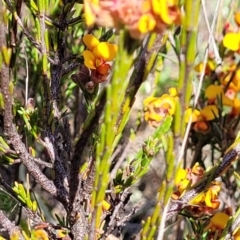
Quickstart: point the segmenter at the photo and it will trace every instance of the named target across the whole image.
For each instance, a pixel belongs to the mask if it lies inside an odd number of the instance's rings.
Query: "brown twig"
[[[64,76],[70,73],[75,70],[75,69],[81,65],[81,63],[77,62],[73,62],[75,63],[72,63],[65,68],[63,69],[62,76]]]
[[[24,240],[25,239],[21,233],[19,228],[12,222],[6,217],[2,210],[0,210],[0,223],[7,232],[8,232],[9,236],[17,236],[17,239],[22,240]]]
[[[73,156],[71,160],[70,177],[70,199],[69,210],[71,214],[72,221],[74,222],[74,219],[78,210],[78,208],[82,208],[79,205],[81,198],[80,192],[81,188],[81,178],[79,174],[79,171],[80,167],[83,163],[82,154],[87,144],[88,140],[94,131],[99,122],[99,120],[106,102],[106,89],[104,89],[101,95],[98,103],[95,107],[95,109],[92,117],[88,124],[83,131],[75,147],[75,152],[74,150]]]
[[[112,214],[111,215],[110,221],[108,225],[107,231],[105,232],[105,236],[108,236],[118,225],[118,218],[119,213],[123,208],[125,204],[125,200],[128,198],[130,193],[129,192],[130,187],[128,187],[122,192],[119,203],[114,207],[114,210]],[[122,223],[123,225],[123,222]]]

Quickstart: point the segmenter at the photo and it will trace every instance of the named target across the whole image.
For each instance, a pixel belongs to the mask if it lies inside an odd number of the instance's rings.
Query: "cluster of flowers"
[[[219,208],[220,202],[218,199],[218,192],[219,194],[221,188],[220,184],[221,183],[216,181],[212,181],[209,185],[208,189],[204,192],[202,192],[199,194],[189,202],[189,205],[184,209],[186,210],[192,214],[193,216],[197,216],[205,214],[210,214],[215,210]],[[199,163],[196,163],[192,168],[180,169],[179,170],[176,176],[175,180],[175,184],[177,188],[177,191],[173,193],[172,197],[175,201],[176,200],[182,197],[189,188],[203,179],[205,171],[204,168],[199,165]]]
[[[193,216],[198,218],[204,215],[213,215],[211,218],[209,224],[206,220],[207,225],[203,231],[208,232],[207,239],[216,239],[217,236],[220,237],[227,224],[229,219],[232,215],[231,208],[226,208],[224,211],[216,212],[220,206],[220,202],[218,198],[218,195],[221,189],[220,182],[212,181],[209,185],[205,192],[202,192],[189,202],[189,204],[184,209]],[[183,196],[187,190],[191,188],[195,184],[199,182],[203,178],[205,174],[205,170],[197,162],[192,168],[180,169],[177,174],[175,180],[175,185],[177,189],[172,195],[172,199],[177,200]],[[233,240],[240,240],[240,227],[233,233]]]
[[[226,24],[224,31],[224,36],[220,44],[224,47],[223,56],[223,62],[221,67],[216,70],[217,68],[216,64],[210,55],[205,70],[205,77],[204,79],[205,83],[210,82],[210,83],[206,88],[204,92],[204,96],[206,100],[205,105],[201,110],[189,108],[186,110],[185,117],[185,121],[189,123],[190,117],[193,124],[193,129],[198,132],[207,133],[210,129],[209,121],[213,120],[219,116],[219,109],[221,109],[221,114],[225,116],[226,114],[230,119],[240,114],[240,100],[239,96],[240,90],[240,68],[239,63],[236,62],[237,58],[239,58],[240,50],[240,12],[235,13],[235,20],[236,24],[235,29],[231,24]],[[202,62],[195,66],[195,70],[198,72],[202,72],[203,64]]]
[[[209,55],[205,71],[203,96],[200,100],[201,104],[198,105],[199,109],[195,109],[188,107],[185,112],[185,123],[192,122],[193,130],[206,134],[210,131],[210,126],[209,122],[219,117],[220,115],[225,116],[230,120],[240,114],[240,65],[239,61],[240,53],[240,12],[235,13],[235,27],[228,24],[225,26],[223,38],[219,44],[223,61],[222,66],[219,68],[215,62],[213,57]],[[220,207],[220,202],[218,196],[221,189],[221,183],[213,180],[206,189],[206,191],[202,192],[189,202],[185,209],[192,216],[197,217],[205,215],[213,215],[205,230],[209,232],[207,239],[216,239],[216,235],[220,237],[232,213],[226,211],[216,212]],[[167,115],[174,115],[176,108],[177,94],[176,90],[170,89],[169,94],[165,94],[160,97],[149,97],[144,101],[145,119],[151,126],[158,127]],[[205,176],[205,169],[198,164],[200,163],[196,163],[193,167],[179,170],[175,179],[175,183],[177,190],[172,194],[172,199],[178,200],[195,184],[202,180]],[[233,239],[240,240],[240,229],[238,228],[233,234]],[[195,66],[195,72],[202,72],[203,68],[202,62]]]
[[[137,39],[141,39],[149,33],[153,32],[162,33],[169,25],[176,24],[180,24],[180,11],[177,0],[134,0],[130,1],[122,0],[84,0],[84,8],[86,25],[91,26],[96,23],[97,24],[106,27],[110,27],[118,29],[124,27],[127,29],[132,37]],[[116,57],[117,49],[117,45],[106,42],[100,42],[97,38],[90,34],[88,34],[83,37],[83,41],[87,48],[83,53],[84,60],[84,64],[91,72],[91,88],[100,83],[105,81],[111,69],[111,65],[108,62],[112,61]]]
[[[151,96],[145,99],[143,103],[144,105],[145,116],[145,120],[152,126],[154,127],[158,127],[162,122],[166,116],[173,116],[175,112],[176,108],[176,102],[178,99],[177,92],[176,88],[170,88],[169,90],[169,94],[164,94],[160,97],[153,97]]]
[[[169,25],[176,24],[180,24],[180,10],[178,7],[178,0],[130,0],[132,1],[124,0],[84,0],[84,8],[86,23],[89,27],[95,23],[102,26],[109,27],[113,27],[118,29],[124,26],[129,32],[132,37],[136,39],[140,39],[150,32],[162,33]]]
[[[99,41],[96,37],[91,34],[88,34],[83,37],[83,41],[87,48],[88,49],[83,52],[84,61],[84,65],[91,70],[91,81],[96,84],[104,82],[109,74],[110,69],[111,71],[111,66],[108,62],[113,61],[116,56],[118,48],[117,45],[106,42],[99,42]]]

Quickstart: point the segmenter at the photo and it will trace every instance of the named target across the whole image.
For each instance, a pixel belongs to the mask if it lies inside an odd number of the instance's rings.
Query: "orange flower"
[[[205,95],[207,98],[209,103],[216,103],[220,100],[221,101],[223,105],[227,106],[231,106],[233,105],[233,101],[227,96],[229,96],[229,92],[227,93],[228,94],[224,93],[224,90],[222,86],[212,84],[208,86],[205,91]]]
[[[191,210],[193,214],[202,211],[202,213],[208,213],[214,210],[219,208],[220,203],[218,199],[218,195],[220,191],[221,187],[219,182],[214,181],[212,182],[211,182],[208,189],[207,189],[205,193],[204,191],[200,193],[192,199],[189,203],[197,206],[192,207],[192,206],[187,207],[187,209]],[[172,198],[176,200],[180,198],[185,192],[187,190],[197,183],[202,179],[204,175],[204,171],[203,167],[200,166],[199,163],[195,163],[195,165],[191,168],[183,169],[179,169],[176,175],[175,182],[176,188],[177,186],[177,191],[173,192]]]
[[[185,112],[185,121],[187,124],[190,120],[190,117],[192,117],[192,122],[209,121],[214,119],[219,116],[218,110],[216,106],[217,105],[207,105],[201,110],[200,111],[196,109],[192,110],[192,108],[188,108]]]
[[[111,67],[107,62],[109,62],[113,60],[116,56],[117,50],[118,49],[116,45],[106,42],[100,42],[97,38],[90,34],[88,34],[83,37],[83,41],[89,50],[85,50],[83,53],[84,61],[84,65],[93,71],[92,72],[91,76],[93,81],[99,83],[105,81]]]
[[[225,212],[219,212],[215,213],[213,217],[210,219],[210,223],[208,225],[205,230],[207,230],[211,233],[208,235],[208,239],[213,239],[211,238],[212,236],[216,237],[216,234],[215,234],[218,230],[217,236],[219,236],[220,237],[228,222],[230,217],[228,212],[227,211]],[[236,240],[240,240],[240,230],[239,228],[234,232],[233,233],[233,239]]]
[[[192,185],[193,185],[199,181],[200,180],[201,180],[204,174],[204,169],[197,161],[192,168],[187,168],[187,173],[188,171],[187,177],[190,181],[191,180]]]
[[[171,88],[173,89],[169,89],[169,94],[165,94],[160,97],[149,97],[144,100],[145,119],[150,125],[154,127],[158,127],[161,123],[164,118],[168,115],[171,116],[175,113],[176,107],[176,99],[177,101],[176,93],[176,89]]]
[[[178,185],[180,184],[182,180],[186,179],[187,175],[187,170],[180,168],[177,173],[175,179],[175,185],[179,186]]]
[[[179,193],[181,194],[187,189],[188,185],[189,187],[193,185],[201,179],[204,173],[204,169],[198,164],[200,163],[195,163],[195,165],[191,168],[182,169],[182,168],[179,169],[176,175],[175,182],[175,186],[176,184]]]
[[[209,131],[209,127],[208,121],[214,120],[215,118],[219,116],[219,113],[217,108],[216,105],[207,105],[201,110],[200,111],[196,109],[192,110],[192,108],[190,108],[186,109],[184,118],[186,123],[188,123],[191,119],[193,124],[194,122],[193,128],[195,131],[205,133]]]
[[[210,74],[215,70],[216,66],[215,62],[213,60],[209,59],[207,62],[205,70],[205,74],[209,75]],[[196,72],[201,73],[203,70],[203,62],[201,62],[195,66],[194,69]]]
[[[205,195],[205,199],[204,199],[206,206],[207,206],[214,209],[218,209],[218,208],[220,204],[220,202],[218,200],[218,193],[219,193],[221,188],[220,183],[215,181],[216,182],[212,182],[212,185],[208,190]]]
[[[235,92],[240,91],[240,69],[236,69],[236,64],[231,64],[230,66],[226,66],[223,68],[223,72],[220,75],[220,79],[221,83],[224,87],[227,86],[231,89],[235,91]],[[235,71],[236,70],[235,74],[233,71]],[[233,75],[234,73],[234,77]]]
[[[227,223],[229,219],[229,217],[226,213],[222,212],[217,212],[211,219],[209,225],[208,224],[207,229],[209,229],[214,232],[219,229],[219,230],[223,230],[226,226]]]

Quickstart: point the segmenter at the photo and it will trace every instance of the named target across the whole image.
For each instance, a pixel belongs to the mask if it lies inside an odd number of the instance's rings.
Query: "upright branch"
[[[78,212],[81,207],[79,204],[82,196],[81,195],[81,176],[79,170],[82,164],[84,163],[82,154],[92,134],[96,129],[97,125],[99,124],[99,120],[103,111],[106,101],[106,89],[104,89],[102,94],[101,94],[99,99],[91,116],[86,120],[86,124],[80,137],[76,144],[72,159],[71,158],[70,179],[70,199],[69,210],[71,215],[72,221],[73,222],[75,222],[76,213]]]
[[[34,159],[28,152],[24,143],[22,142],[21,137],[18,133],[15,125],[13,121],[12,107],[13,95],[10,91],[12,83],[10,79],[10,74],[11,70],[5,61],[4,63],[3,61],[1,69],[1,83],[2,93],[4,97],[4,132],[9,140],[9,142],[13,147],[18,156],[29,172],[40,185],[53,196],[57,198],[57,191],[52,181],[51,181],[43,174],[38,166],[34,161]],[[6,38],[7,28],[1,20],[0,27],[0,50],[7,46]],[[5,8],[1,1],[1,8],[0,8],[2,12],[1,16],[5,15]]]

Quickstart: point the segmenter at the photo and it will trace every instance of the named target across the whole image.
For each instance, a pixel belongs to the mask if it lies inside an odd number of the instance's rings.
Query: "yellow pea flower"
[[[210,59],[207,61],[207,62],[205,70],[205,74],[210,74],[216,67],[216,65],[214,61]],[[203,71],[203,64],[204,66],[203,62],[201,62],[197,64],[194,68],[195,71],[199,73]]]
[[[227,48],[233,51],[238,51],[240,48],[240,32],[234,33],[236,32],[230,32],[226,34],[223,39],[223,45]]]
[[[92,80],[98,83],[101,82],[105,81],[111,67],[108,63],[109,62],[113,60],[116,56],[118,48],[117,45],[106,42],[100,42],[97,38],[90,34],[88,34],[83,37],[83,41],[85,45],[86,45],[88,49],[83,52],[84,64],[87,68],[94,70],[92,73],[93,77]]]
[[[176,102],[177,98],[176,96],[174,97],[170,95],[176,95],[176,91],[174,89],[170,89],[170,94],[165,94],[160,97],[152,97],[152,96],[145,99],[143,103],[144,104],[145,116],[145,120],[152,126],[156,127],[160,125],[162,121],[167,115],[171,116],[175,114],[176,108]]]

